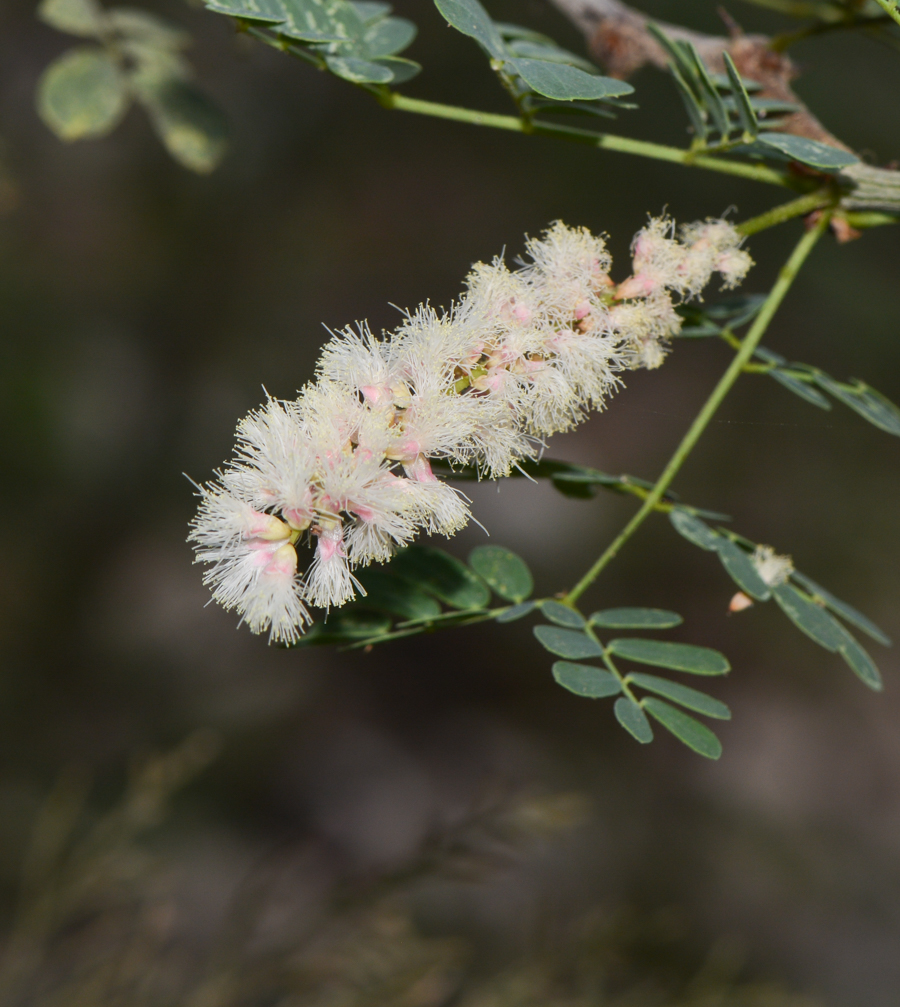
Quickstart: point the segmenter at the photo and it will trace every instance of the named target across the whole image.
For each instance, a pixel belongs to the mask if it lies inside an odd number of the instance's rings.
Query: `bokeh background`
[[[735,207],[738,219],[766,210],[780,193],[748,181],[386,111],[353,87],[234,34],[227,19],[169,0],[146,5],[192,30],[198,78],[230,116],[231,152],[211,177],[195,177],[169,160],[138,110],[104,140],[63,145],[38,120],[32,99],[39,72],[72,41],[37,21],[31,0],[6,0],[0,10],[0,388],[3,518],[0,522],[0,890],[8,929],[36,816],[50,789],[82,771],[93,780],[76,835],[120,799],[129,763],[202,730],[218,737],[219,757],[179,794],[167,823],[139,842],[153,857],[117,874],[125,846],[99,871],[99,888],[45,945],[41,981],[122,967],[138,917],[158,936],[138,975],[160,959],[171,1003],[486,1004],[667,1002],[706,994],[734,974],[834,1005],[896,1005],[900,975],[900,660],[872,645],[887,682],[884,695],[870,694],[840,662],[797,633],[771,604],[729,618],[731,583],[714,559],[674,535],[666,520],[651,520],[592,591],[589,604],[669,606],[686,616],[674,637],[722,648],[736,670],[713,690],[733,707],[720,763],[705,763],[666,737],[639,748],[616,726],[608,704],[579,700],[556,686],[526,624],[459,630],[360,653],[269,648],[208,601],[184,536],[195,502],[183,472],[201,481],[230,454],[235,421],[269,392],[289,398],[310,376],[327,327],[367,318],[375,329],[397,323],[397,306],[452,300],[471,261],[521,250],[523,237],[557,218],[608,233],[623,276],[630,235],[664,206],[682,222]],[[733,514],[739,531],[793,555],[797,565],[900,637],[900,443],[842,408],[820,413],[760,376],[741,380],[676,483],[684,499]],[[886,227],[846,246],[823,242],[766,337],[768,346],[842,377],[856,374],[900,400],[896,231]],[[723,345],[683,341],[660,371],[633,374],[605,414],[551,443],[549,456],[653,478],[729,358]],[[615,495],[577,502],[519,480],[474,487],[475,513],[496,541],[523,554],[547,593],[568,585],[634,508]],[[900,154],[899,55],[866,37],[842,32],[798,45],[799,91],[837,135],[879,164]],[[410,55],[426,67],[407,93],[503,111],[505,102],[475,45],[446,27],[428,0],[397,0],[396,11],[420,24]],[[615,127],[629,135],[682,144],[685,117],[670,81],[650,69],[635,78],[640,107]],[[582,39],[545,0],[493,0],[492,14],[542,29],[581,53]],[[748,291],[765,291],[800,230],[796,222],[754,238]],[[713,2],[645,2],[645,10],[699,29],[722,31]],[[265,996],[234,990],[271,958],[295,962]],[[750,30],[781,31],[790,21],[736,0],[729,12]],[[484,538],[475,526],[448,545],[460,557]],[[789,1002],[767,985],[752,1003]],[[116,1003],[145,1003],[127,982]],[[73,986],[53,1003],[83,1002]],[[102,983],[84,1003],[108,996]]]

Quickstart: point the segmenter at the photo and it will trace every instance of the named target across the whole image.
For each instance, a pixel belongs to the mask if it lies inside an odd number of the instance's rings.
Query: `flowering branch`
[[[659,503],[728,393],[759,344],[771,320],[791,286],[803,264],[830,221],[831,213],[821,213],[812,229],[805,232],[787,261],[736,355],[702,408],[641,507],[587,572],[562,600],[566,605],[573,605],[590,586]]]

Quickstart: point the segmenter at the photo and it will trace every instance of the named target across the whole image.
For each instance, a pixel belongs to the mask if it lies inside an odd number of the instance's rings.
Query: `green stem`
[[[900,26],[900,10],[897,6],[895,0],[876,0],[876,1],[889,17],[895,21]]]
[[[585,592],[658,504],[757,347],[777,309],[786,295],[804,262],[829,223],[830,214],[825,212],[811,230],[805,232],[780,272],[779,276],[737,353],[697,416],[641,507],[619,534],[582,578],[562,600],[566,604],[572,604]]]
[[[378,97],[384,107],[414,113],[515,132],[544,135],[601,148],[709,170],[785,187],[794,187],[799,183],[787,173],[762,166],[705,155],[678,148],[611,134],[606,134],[534,120],[528,120],[514,116],[485,112],[408,97],[394,92],[386,91]]]
[[[836,196],[827,190],[819,190],[775,207],[755,217],[749,219],[737,225],[737,231],[746,237],[796,217],[801,216],[834,203]]]

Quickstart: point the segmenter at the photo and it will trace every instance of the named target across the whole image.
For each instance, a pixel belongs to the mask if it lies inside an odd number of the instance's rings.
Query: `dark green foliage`
[[[463,563],[444,551],[431,547],[414,545],[400,551],[390,564],[390,571],[432,595],[452,608],[463,610],[482,609],[489,603],[490,593],[483,580]]]

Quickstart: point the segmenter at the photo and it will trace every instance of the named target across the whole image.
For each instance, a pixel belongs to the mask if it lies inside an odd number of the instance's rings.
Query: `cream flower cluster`
[[[383,562],[421,531],[453,535],[470,517],[466,498],[433,474],[432,459],[473,466],[490,478],[507,475],[518,462],[536,455],[545,436],[574,427],[592,409],[601,409],[624,369],[659,366],[668,340],[681,326],[672,299],[698,295],[716,270],[733,287],[753,264],[732,224],[716,219],[683,227],[677,240],[669,219],[652,220],[635,238],[633,275],[617,286],[610,277],[611,258],[602,238],[558,222],[526,245],[528,260],[512,271],[500,259],[474,266],[460,301],[444,312],[423,304],[392,333],[376,339],[365,325],[338,333],[324,348],[315,380],[293,401],[270,400],[238,424],[236,456],[215,481],[200,488],[201,503],[190,534],[199,562],[212,564],[204,577],[218,603],[238,611],[254,633],[268,630],[270,641],[295,642],[309,618],[306,605],[328,608],[344,604],[362,590],[351,571],[374,561]],[[313,558],[301,576],[297,549],[303,541],[315,546]]]

